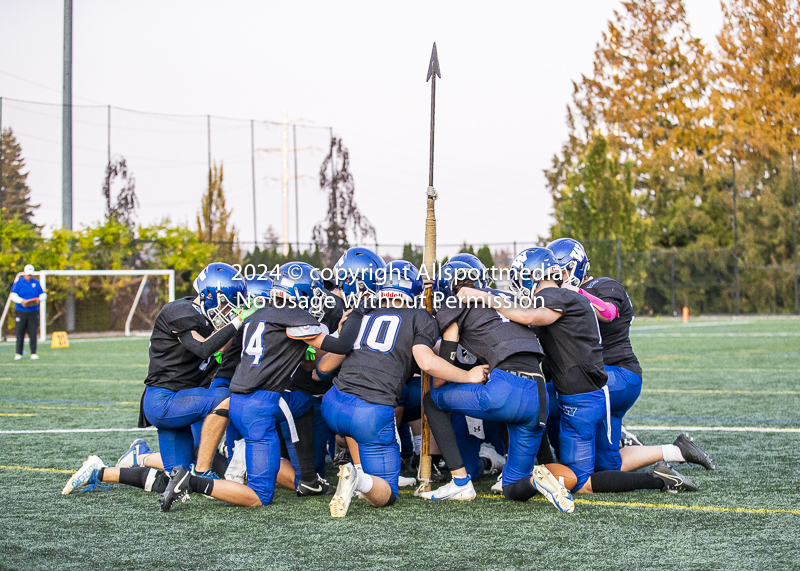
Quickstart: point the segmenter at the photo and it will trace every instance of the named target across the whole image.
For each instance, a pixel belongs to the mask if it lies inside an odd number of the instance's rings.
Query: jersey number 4
[[[367,316],[363,319],[358,337],[354,344],[354,350],[358,350],[363,348],[382,353],[388,353],[393,349],[398,333],[401,322],[402,321],[400,315],[389,315]]]
[[[264,354],[263,336],[266,325],[265,321],[259,321],[251,335],[248,339],[248,331],[252,322],[246,322],[243,334],[244,340],[242,358],[245,354],[254,358],[251,366],[258,366]]]

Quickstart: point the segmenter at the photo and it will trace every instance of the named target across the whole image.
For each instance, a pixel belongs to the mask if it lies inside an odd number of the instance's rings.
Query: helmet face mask
[[[562,281],[565,273],[550,250],[546,248],[529,248],[518,255],[511,266],[509,290],[519,299],[532,300],[542,281],[547,280]]]
[[[377,298],[377,284],[386,266],[384,260],[376,253],[366,248],[354,247],[343,254],[334,267],[334,273],[336,278],[337,286],[342,292],[346,307],[353,307],[363,300]]]
[[[546,247],[552,250],[558,263],[566,275],[565,282],[576,287],[580,287],[585,280],[590,276],[590,262],[583,245],[579,242],[570,238],[560,238],[549,243]]]
[[[202,313],[212,324],[215,330],[219,330],[229,324],[235,316],[235,312],[247,298],[247,288],[244,280],[238,273],[232,266],[222,263],[212,263],[202,270],[192,284],[199,295],[199,305]]]
[[[323,288],[323,283],[318,271],[307,263],[301,262],[289,262],[281,267],[273,282],[272,288],[270,293],[273,304],[279,307],[283,307],[287,304],[287,300],[292,300],[292,305],[308,311],[313,317],[319,321],[324,317],[326,293]]]

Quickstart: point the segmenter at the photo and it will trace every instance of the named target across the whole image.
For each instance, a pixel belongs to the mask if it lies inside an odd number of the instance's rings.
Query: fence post
[[[623,279],[622,268],[622,260],[621,258],[622,254],[621,243],[621,239],[618,237],[616,240],[616,247],[617,269],[617,281],[621,284]]]
[[[738,256],[737,213],[737,195],[735,161],[731,157],[732,169],[732,183],[733,215],[732,219],[733,233],[734,276],[734,288],[735,310],[736,315],[740,315],[740,296],[739,277]]]
[[[671,305],[673,317],[677,315],[676,309],[675,288],[675,248],[673,248],[671,252],[670,284],[671,286]]]

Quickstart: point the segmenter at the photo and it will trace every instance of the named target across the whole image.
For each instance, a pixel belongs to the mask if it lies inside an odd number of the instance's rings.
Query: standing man
[[[36,352],[37,348],[37,339],[39,319],[39,301],[46,299],[46,295],[38,280],[33,278],[34,266],[28,263],[23,269],[24,279],[19,279],[12,285],[10,297],[15,304],[16,320],[16,353],[14,359],[18,361],[22,358],[25,334],[28,333],[32,360],[40,359]]]

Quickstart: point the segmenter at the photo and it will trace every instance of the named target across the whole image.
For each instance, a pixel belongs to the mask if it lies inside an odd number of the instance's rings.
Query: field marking
[[[755,321],[738,321],[730,320],[728,321],[722,321],[700,322],[683,324],[681,323],[658,325],[642,325],[633,327],[629,330],[632,332],[671,329],[675,329],[705,327],[727,326],[734,325],[748,325],[756,323]]]
[[[626,429],[632,430],[653,430],[676,431],[689,431],[693,432],[702,431],[742,432],[782,433],[800,433],[800,428],[784,428],[762,427],[730,427],[708,426],[704,427],[692,426],[626,426]]]
[[[708,389],[642,389],[642,392],[657,393],[682,393],[705,394],[740,394],[763,395],[800,395],[800,391],[771,391],[767,390],[763,391],[745,390],[730,390]]]
[[[93,433],[116,432],[156,431],[156,427],[149,427],[147,428],[113,428],[91,429],[57,429],[35,430],[0,430],[0,434],[45,434],[68,433]]]
[[[119,380],[97,379],[73,378],[61,378],[57,379],[53,378],[31,377],[21,378],[13,377],[0,377],[0,381],[10,381],[27,382],[34,381],[57,382],[82,382],[105,383],[134,384],[143,384],[143,380]]]
[[[137,402],[107,401],[89,401],[65,399],[31,399],[9,398],[0,398],[0,402],[38,402],[61,403],[97,404],[118,405],[137,405],[141,403]]]
[[[781,372],[794,373],[800,372],[800,369],[780,368],[762,368],[756,369],[734,368],[712,368],[710,372],[726,372],[747,373]],[[646,367],[645,370],[649,372],[651,371],[664,372],[708,372],[710,369],[698,368],[661,367]]]
[[[34,413],[0,413],[0,416],[4,416],[23,417],[32,417],[37,415]]]
[[[0,406],[5,407],[15,407],[28,409],[47,410],[75,410],[98,411],[127,412],[138,412],[139,408],[121,409],[111,408],[91,407],[69,406],[52,406],[30,405],[24,404],[2,403]]]
[[[25,466],[10,466],[0,465],[0,469],[13,470],[33,471],[40,472],[65,473],[74,473],[74,470],[65,470],[45,468],[37,468]]]
[[[629,415],[626,417],[631,419],[658,420],[693,421],[712,421],[735,422],[749,422],[758,423],[762,422],[786,424],[800,424],[800,419],[772,419],[750,418],[736,418],[714,417],[688,417],[666,416],[651,416]]]
[[[742,333],[713,333],[715,332],[704,333],[634,333],[631,329],[631,336],[640,337],[665,338],[700,337],[746,337],[750,338],[755,337],[796,337],[800,336],[800,332],[764,332]]]

